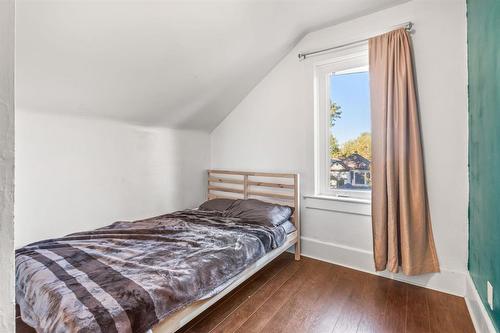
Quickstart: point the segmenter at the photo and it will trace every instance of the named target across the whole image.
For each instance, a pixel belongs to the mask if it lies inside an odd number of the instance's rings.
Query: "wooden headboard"
[[[220,170],[208,170],[208,180],[207,195],[208,199],[220,198],[241,199],[253,198],[268,202],[282,204],[294,207],[294,213],[291,220],[297,230],[297,253],[300,253],[300,181],[299,174],[295,173],[277,173],[255,172]]]

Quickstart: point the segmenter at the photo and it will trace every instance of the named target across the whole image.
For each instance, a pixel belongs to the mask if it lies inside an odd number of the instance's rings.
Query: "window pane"
[[[365,71],[334,73],[329,75],[330,113],[330,139],[329,143],[330,165],[330,176],[329,183],[330,189],[337,189],[366,191],[371,189],[371,177],[370,173],[371,159],[370,109],[369,90],[369,76],[366,70]]]

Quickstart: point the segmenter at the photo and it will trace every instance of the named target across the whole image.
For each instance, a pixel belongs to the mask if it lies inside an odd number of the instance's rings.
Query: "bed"
[[[295,244],[295,259],[300,260],[300,226],[299,175],[295,174],[208,170],[207,196],[210,204],[226,200],[231,203],[227,210],[206,209],[186,210],[133,222],[120,221],[96,230],[72,234],[62,238],[46,240],[31,244],[16,251],[16,296],[24,321],[42,331],[115,332],[175,332],[242,283],[283,252]],[[288,220],[276,224],[252,218],[261,206],[272,207],[272,216]],[[259,203],[255,210],[244,208],[250,204]],[[285,228],[287,222],[293,229]],[[278,213],[289,213],[282,216]]]

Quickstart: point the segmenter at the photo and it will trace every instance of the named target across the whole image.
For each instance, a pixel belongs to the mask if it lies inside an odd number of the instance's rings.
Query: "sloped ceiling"
[[[211,130],[232,110],[265,75],[307,32],[403,2],[404,0],[250,1],[90,1],[34,1],[18,0],[16,11],[16,108],[35,111],[106,117],[144,125]]]

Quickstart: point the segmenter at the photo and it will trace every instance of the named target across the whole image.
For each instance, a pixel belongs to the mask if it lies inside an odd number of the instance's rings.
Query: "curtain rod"
[[[300,61],[307,59],[305,58],[307,57],[321,53],[328,52],[336,49],[345,47],[368,41],[371,38],[366,38],[364,39],[355,41],[339,45],[332,47],[327,48],[309,52],[303,52],[298,54],[298,57]],[[393,27],[404,27],[406,31],[410,32],[412,30],[413,24],[412,22],[407,22]]]

